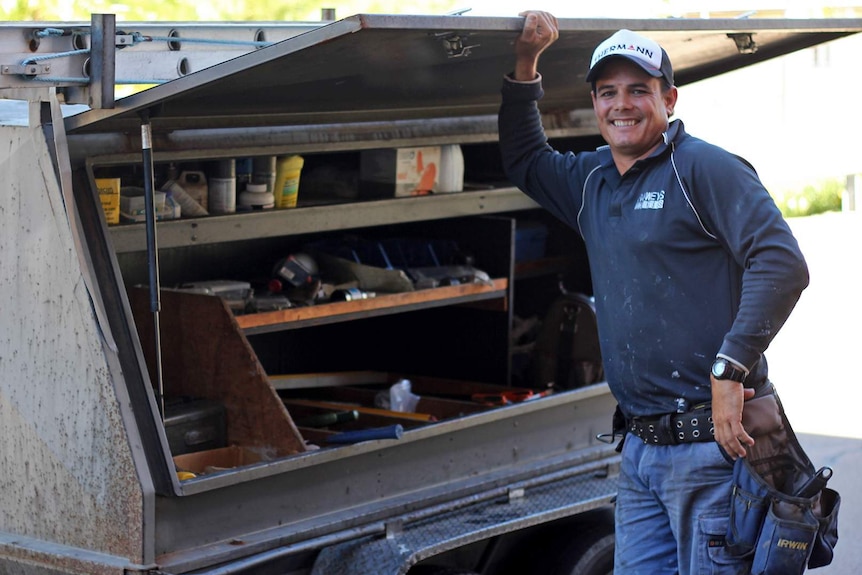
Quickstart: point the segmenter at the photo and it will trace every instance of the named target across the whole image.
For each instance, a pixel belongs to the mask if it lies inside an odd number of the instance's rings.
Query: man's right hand
[[[556,17],[547,12],[539,11],[527,11],[518,15],[525,17],[524,27],[515,44],[516,60],[514,79],[520,81],[531,81],[537,78],[538,59],[541,53],[555,41],[559,36]]]

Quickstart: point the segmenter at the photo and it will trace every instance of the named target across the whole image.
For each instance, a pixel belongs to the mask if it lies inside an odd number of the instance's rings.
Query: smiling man
[[[741,424],[744,400],[771,391],[764,351],[787,319],[808,281],[807,267],[794,236],[751,166],[739,157],[687,134],[681,120],[670,121],[678,96],[669,55],[654,40],[622,29],[596,47],[586,78],[591,85],[593,108],[606,145],[594,151],[560,153],[548,144],[537,103],[542,96],[539,55],[559,37],[556,18],[546,12],[527,12],[523,29],[515,44],[515,70],[504,79],[498,129],[504,168],[510,181],[583,236],[589,256],[606,377],[626,422],[616,514],[615,575],[748,574],[749,560],[730,557],[724,547],[730,504],[733,463],[755,442]]]

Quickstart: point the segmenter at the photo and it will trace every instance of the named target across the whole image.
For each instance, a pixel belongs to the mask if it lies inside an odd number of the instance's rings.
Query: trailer
[[[90,23],[18,22],[0,25],[0,284],[8,300],[0,314],[0,571],[13,574],[198,575],[607,574],[613,571],[613,506],[619,462],[610,428],[615,403],[602,377],[586,256],[581,240],[503,179],[497,149],[496,113],[502,76],[510,70],[521,18],[363,15],[322,23],[118,23],[112,15],[94,15]],[[559,39],[542,58],[546,96],[540,105],[548,135],[559,149],[590,149],[600,142],[584,75],[593,46],[620,27],[645,32],[667,47],[679,86],[858,32],[860,20],[562,20]],[[276,207],[288,187],[295,205]]]

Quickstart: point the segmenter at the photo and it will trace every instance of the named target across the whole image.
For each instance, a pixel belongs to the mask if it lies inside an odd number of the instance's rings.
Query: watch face
[[[713,363],[712,368],[712,374],[715,378],[720,379],[725,375],[727,366],[727,361],[719,359]]]

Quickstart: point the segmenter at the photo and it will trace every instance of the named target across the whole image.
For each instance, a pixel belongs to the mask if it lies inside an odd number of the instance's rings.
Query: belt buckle
[[[661,416],[658,427],[662,435],[659,440],[658,444],[671,445],[675,445],[679,443],[678,439],[672,424],[673,417],[675,414],[669,413]]]
[[[635,418],[629,427],[631,432],[636,435],[647,444],[660,445],[668,445],[677,443],[670,425],[671,414],[666,414],[656,418],[643,419]]]

